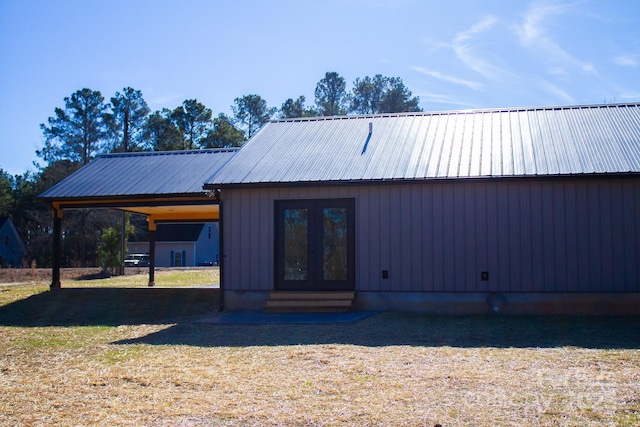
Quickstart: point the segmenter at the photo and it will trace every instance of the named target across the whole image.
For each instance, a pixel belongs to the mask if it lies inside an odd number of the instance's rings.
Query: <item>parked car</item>
[[[130,254],[125,258],[124,263],[126,267],[142,267],[149,266],[149,255],[145,254]]]

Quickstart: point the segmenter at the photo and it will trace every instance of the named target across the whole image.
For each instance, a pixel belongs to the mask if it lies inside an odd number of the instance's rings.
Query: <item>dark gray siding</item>
[[[587,179],[450,182],[420,183],[397,185],[242,189],[228,189],[223,191],[226,254],[225,285],[229,290],[272,290],[274,257],[273,201],[277,199],[351,197],[356,199],[356,235],[357,291],[491,292],[640,292],[640,179],[620,179],[605,180]],[[381,270],[389,270],[389,280],[381,279]],[[481,281],[481,271],[489,272],[489,281]]]

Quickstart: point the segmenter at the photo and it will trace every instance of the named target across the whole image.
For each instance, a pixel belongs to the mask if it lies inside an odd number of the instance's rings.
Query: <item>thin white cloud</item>
[[[451,49],[451,44],[447,42],[437,39],[429,37],[423,37],[422,42],[426,47],[428,53],[434,53],[437,51],[444,49]]]
[[[629,54],[624,54],[626,55],[622,55],[616,56],[613,60],[613,62],[618,65],[624,66],[637,67],[639,64],[638,59],[635,55]]]
[[[184,95],[180,94],[176,94],[160,95],[155,96],[151,94],[147,101],[147,103],[152,110],[155,110],[163,108],[173,104],[177,102],[181,103]]]
[[[554,67],[549,70],[549,73],[553,75],[564,76],[568,74],[566,68],[558,66],[559,67]]]
[[[579,59],[560,46],[547,29],[547,24],[553,17],[561,15],[571,11],[571,7],[565,4],[546,0],[534,0],[524,16],[522,24],[517,27],[516,31],[522,45],[541,54],[551,65],[548,73],[552,74],[567,74],[567,69],[576,69],[589,74],[598,74],[594,65]],[[557,71],[562,69],[561,73]]]
[[[479,21],[474,24],[469,30],[461,32],[456,35],[454,39],[454,44],[458,43],[462,43],[467,41],[473,39],[475,35],[484,33],[491,30],[497,22],[497,18],[492,15],[488,15],[483,18]]]
[[[552,95],[557,99],[561,100],[562,103],[575,104],[576,102],[574,98],[568,93],[557,86],[545,80],[538,81],[538,83],[543,89]]]
[[[480,74],[486,78],[495,81],[499,81],[502,76],[506,73],[499,67],[487,60],[487,55],[478,52],[473,43],[477,37],[492,30],[499,20],[493,15],[488,15],[477,22],[467,30],[456,34],[452,42],[452,47],[457,57],[467,66]]]
[[[547,39],[546,29],[544,25],[550,16],[561,14],[567,7],[557,3],[553,3],[542,0],[536,0],[531,5],[524,17],[523,24],[516,29],[523,44],[527,45],[537,43],[538,41]]]
[[[424,68],[424,67],[415,66],[410,68],[411,69],[422,74],[430,76],[439,80],[467,87],[474,90],[479,90],[484,86],[480,83],[462,79],[435,71]]]
[[[439,94],[427,92],[421,92],[417,94],[420,98],[421,102],[426,102],[430,104],[437,104],[452,105],[457,106],[461,108],[478,108],[478,105],[467,101],[463,101],[455,97],[448,94]]]

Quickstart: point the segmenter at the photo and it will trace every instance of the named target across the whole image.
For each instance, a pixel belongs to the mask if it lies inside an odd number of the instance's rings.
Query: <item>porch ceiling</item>
[[[156,221],[167,220],[167,221],[176,220],[219,220],[219,208],[217,204],[209,205],[189,205],[167,206],[150,206],[128,207],[118,208],[121,210],[129,212],[136,213],[148,216]]]
[[[53,206],[60,215],[63,210],[78,209],[115,209],[145,215],[153,222],[164,221],[214,221],[219,219],[219,206],[215,198],[199,197],[165,198],[146,198],[142,197],[135,199],[128,198],[92,199],[75,198],[71,200],[59,200],[51,202]]]

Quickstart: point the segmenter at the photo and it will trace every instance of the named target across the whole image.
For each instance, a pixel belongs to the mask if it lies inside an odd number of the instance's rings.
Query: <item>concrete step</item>
[[[296,313],[347,312],[352,310],[355,292],[290,292],[271,292],[269,298],[265,303],[264,311],[270,313]]]
[[[321,300],[353,300],[356,292],[305,292],[283,291],[272,291],[269,296],[269,300],[312,300],[316,299]]]
[[[351,307],[271,307],[263,309],[264,313],[283,314],[310,313],[346,313],[352,311]]]
[[[278,307],[311,307],[315,306],[322,307],[351,307],[352,303],[352,300],[321,300],[317,299],[309,300],[298,299],[294,300],[267,300],[266,303],[265,308]]]

